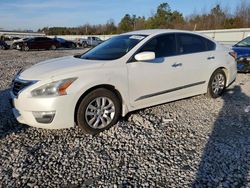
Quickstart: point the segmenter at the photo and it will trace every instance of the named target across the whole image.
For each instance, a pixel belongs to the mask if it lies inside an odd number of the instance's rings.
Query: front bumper
[[[15,48],[18,50],[21,50],[21,47],[18,43]]]
[[[241,56],[237,58],[237,66],[238,72],[242,72],[246,73],[250,72],[250,55],[245,55],[247,56]]]
[[[48,98],[29,98],[21,96],[21,95],[17,97],[11,92],[11,99],[12,111],[14,115],[18,122],[29,125],[29,126],[48,129],[60,129],[74,127],[75,123],[74,122],[74,114],[75,106],[72,101],[73,101],[72,97],[68,95]],[[39,123],[34,116],[33,112],[50,112],[54,110],[55,114],[55,115],[52,122],[50,123]]]

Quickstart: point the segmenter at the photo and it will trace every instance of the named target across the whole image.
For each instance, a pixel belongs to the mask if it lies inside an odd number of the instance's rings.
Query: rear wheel
[[[223,70],[221,69],[219,69],[215,71],[212,75],[209,82],[208,89],[208,95],[213,98],[217,98],[217,97],[221,96],[224,91],[226,87],[226,76]]]
[[[120,102],[118,98],[114,93],[109,90],[102,88],[93,91],[86,95],[80,103],[79,107],[77,111],[77,119],[76,117],[77,122],[76,122],[79,126],[85,133],[94,135],[99,133],[107,129],[108,129],[116,123],[117,123],[121,113],[121,106]]]

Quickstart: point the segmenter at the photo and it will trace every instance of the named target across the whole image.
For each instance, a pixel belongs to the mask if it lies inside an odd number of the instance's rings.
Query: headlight
[[[46,84],[38,88],[31,91],[31,95],[34,97],[52,96],[56,96],[67,95],[66,89],[78,78],[68,78],[70,79],[66,79],[58,81],[52,82],[53,83]]]

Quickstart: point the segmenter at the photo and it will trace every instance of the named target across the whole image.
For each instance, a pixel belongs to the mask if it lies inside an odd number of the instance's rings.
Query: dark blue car
[[[250,36],[246,38],[234,45],[232,48],[237,54],[237,67],[239,72],[250,72]]]

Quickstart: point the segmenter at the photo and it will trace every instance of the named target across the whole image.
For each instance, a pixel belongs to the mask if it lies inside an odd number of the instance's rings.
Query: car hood
[[[40,80],[69,73],[81,71],[86,69],[90,69],[97,68],[103,65],[103,61],[89,60],[88,60],[77,58],[73,56],[66,56],[68,57],[57,58],[44,61],[34,65],[26,69],[18,75],[20,79],[29,80]]]
[[[250,48],[248,47],[235,47],[235,45],[232,49],[237,53],[237,57],[238,56],[250,55]]]

